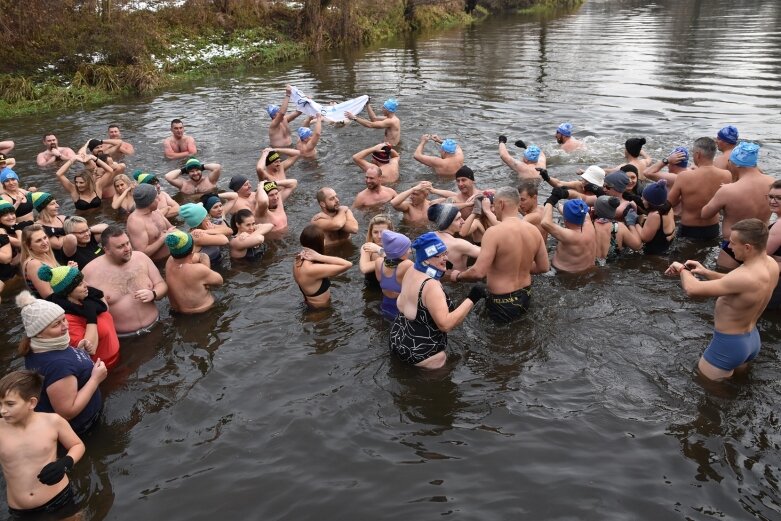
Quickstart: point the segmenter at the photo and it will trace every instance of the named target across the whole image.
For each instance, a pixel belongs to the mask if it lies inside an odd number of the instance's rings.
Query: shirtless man
[[[167,159],[183,159],[188,157],[197,155],[197,146],[193,137],[185,135],[183,122],[179,119],[173,119],[170,126],[172,135],[165,139],[163,143],[164,154]]]
[[[70,147],[59,147],[57,137],[52,133],[47,133],[44,136],[42,141],[46,149],[37,155],[37,165],[43,168],[75,157],[75,153]]]
[[[520,179],[541,180],[540,174],[537,168],[546,168],[546,160],[539,147],[532,145],[526,148],[520,161],[516,160],[511,156],[506,147],[507,137],[502,134],[499,138],[499,155],[503,162],[517,173]]]
[[[386,142],[390,143],[394,147],[399,145],[400,141],[400,121],[396,114],[398,106],[398,101],[392,98],[387,100],[383,104],[383,116],[377,116],[371,106],[370,101],[366,105],[366,109],[370,119],[368,120],[356,116],[350,112],[343,113],[347,119],[354,121],[367,128],[385,128],[384,138]]]
[[[215,188],[222,171],[220,164],[214,163],[205,164],[194,158],[189,158],[181,169],[175,169],[165,174],[165,179],[172,185],[179,189],[183,194],[187,195],[208,193]]]
[[[292,145],[289,123],[302,114],[300,111],[295,111],[289,115],[286,114],[292,90],[291,85],[286,85],[285,90],[285,97],[281,106],[270,104],[267,108],[267,113],[272,120],[268,130],[271,147],[278,148],[290,148]]]
[[[706,269],[698,261],[688,260],[683,264],[674,261],[665,272],[670,275],[679,275],[683,289],[689,297],[717,297],[714,313],[714,338],[698,361],[698,371],[709,380],[722,380],[748,368],[748,363],[755,358],[762,346],[756,323],[770,299],[779,277],[779,268],[777,262],[765,253],[768,234],[767,225],[758,219],[751,218],[736,222],[731,226],[729,245],[736,259],[742,263],[739,267],[726,274]]]
[[[453,265],[453,269],[461,270],[465,270],[467,265],[467,257],[477,258],[480,253],[480,247],[465,240],[460,238],[456,238],[453,234],[458,232],[465,221],[454,204],[446,203],[440,204],[432,204],[428,210],[428,218],[432,223],[438,237],[447,245],[448,259]]]
[[[546,273],[550,267],[545,243],[536,227],[518,217],[519,194],[515,188],[505,186],[498,189],[494,196],[494,212],[500,223],[488,228],[483,235],[479,254],[474,265],[464,271],[453,269],[450,274],[452,282],[486,279],[489,294],[486,299],[486,309],[489,317],[500,323],[508,323],[522,316],[529,307],[531,292],[531,273]]]
[[[573,137],[572,138],[573,124],[566,122],[559,125],[556,130],[555,139],[560,146],[561,150],[567,153],[571,153],[585,148],[585,144],[581,141]]]
[[[321,211],[312,218],[311,223],[320,228],[325,234],[325,244],[328,245],[347,240],[349,240],[350,236],[358,231],[359,225],[352,212],[347,206],[340,206],[336,192],[331,188],[325,187],[318,190],[316,197]]]
[[[394,209],[403,213],[403,219],[411,223],[424,223],[428,221],[427,211],[431,203],[427,198],[432,188],[431,182],[423,181],[409,189],[397,194],[390,202]]]
[[[652,164],[642,173],[644,178],[654,181],[665,179],[668,187],[672,187],[677,180],[679,174],[688,170],[689,152],[686,147],[678,146],[665,158]],[[662,171],[666,166],[667,172]]]
[[[172,311],[187,314],[202,313],[211,308],[214,303],[214,299],[209,287],[223,285],[223,279],[221,275],[211,269],[208,255],[202,252],[193,254],[193,240],[190,234],[177,230],[166,234],[165,242],[172,255],[166,260],[166,281],[169,291],[168,296]]]
[[[12,519],[42,518],[38,516],[54,516],[58,519],[75,514],[78,510],[67,474],[85,453],[85,446],[66,420],[58,414],[35,412],[44,383],[44,377],[35,371],[22,370],[9,373],[0,380],[0,462],[7,489],[7,502]],[[58,457],[58,444],[67,451],[62,457]],[[97,376],[88,384],[97,386]],[[107,374],[103,365],[103,378]]]
[[[141,184],[134,189],[133,196],[137,208],[127,217],[127,233],[135,250],[142,252],[155,261],[164,259],[170,254],[165,244],[165,234],[174,229],[170,222],[158,211],[157,192],[153,186],[146,184]]]
[[[757,167],[759,145],[747,142],[742,142],[731,151],[728,167],[736,181],[722,186],[702,209],[700,215],[702,219],[711,219],[723,211],[721,250],[717,262],[718,266],[727,269],[733,269],[738,265],[738,261],[733,255],[729,245],[732,224],[744,219],[756,218],[767,224],[771,213],[767,201],[767,194],[774,180],[771,176],[763,174]]]
[[[268,223],[273,225],[273,231],[269,235],[273,234],[280,235],[288,230],[288,219],[284,207],[284,203],[292,193],[297,186],[298,182],[294,179],[286,179],[277,182],[273,181],[260,181],[262,189],[259,189],[256,196],[257,204],[255,216],[259,223]]]
[[[455,180],[458,191],[456,192],[431,188],[431,193],[448,199],[448,202],[452,203],[461,210],[461,214],[465,218],[472,212],[474,199],[479,194],[483,192],[475,186],[474,173],[470,167],[464,165],[455,173]]]
[[[538,184],[530,180],[525,180],[520,182],[518,187],[519,197],[519,201],[518,205],[519,213],[523,216],[523,220],[537,227],[541,234],[544,244],[547,240],[547,233],[542,227],[541,223],[543,215],[543,209],[538,204]]]
[[[231,178],[229,184],[229,189],[236,193],[236,197],[226,197],[227,194],[219,194],[220,199],[227,199],[223,209],[225,215],[234,214],[240,210],[245,208],[255,213],[257,206],[257,194],[253,191],[249,180],[244,175],[236,175]],[[258,190],[262,189],[259,186]]]
[[[103,293],[112,315],[118,336],[133,336],[148,332],[150,327],[158,320],[159,312],[154,302],[163,298],[167,292],[167,286],[160,273],[150,258],[142,252],[133,251],[129,238],[119,226],[111,225],[101,234],[101,243],[105,254],[95,259],[85,266],[82,272],[88,285],[100,289]]]
[[[423,134],[417,147],[414,153],[414,159],[423,164],[432,168],[437,175],[448,176],[454,175],[464,165],[464,155],[460,146],[453,139],[447,139],[443,140],[436,135]],[[433,141],[440,144],[440,157],[424,154],[423,150],[428,141]]]
[[[563,206],[563,213],[564,222],[563,226],[556,225],[553,221],[553,209],[558,203],[559,197],[555,191],[546,201],[542,223],[542,227],[551,235],[557,239],[558,243],[551,263],[557,271],[576,273],[585,271],[594,267],[596,259],[596,240],[594,227],[588,215],[589,207],[580,199],[567,200]]]
[[[712,240],[720,236],[718,212],[707,219],[702,218],[701,213],[702,209],[713,197],[722,185],[731,184],[732,176],[729,171],[717,168],[712,164],[716,151],[716,142],[712,139],[705,136],[696,140],[692,149],[692,154],[696,169],[682,171],[678,176],[677,180],[668,194],[668,201],[674,208],[680,204],[680,221],[677,232],[678,236],[698,240]]]
[[[111,140],[116,140],[121,141],[121,144],[115,148],[113,147],[106,152],[114,161],[121,162],[124,160],[125,156],[133,155],[135,152],[133,145],[123,140],[119,126],[116,124],[110,124],[108,127],[108,138]]]
[[[309,159],[316,159],[317,155],[317,151],[316,147],[322,134],[322,115],[318,114],[315,118],[315,126],[313,131],[309,126],[303,126],[298,129],[297,132],[299,140],[295,147],[300,153],[302,158]]]
[[[367,148],[357,153],[352,156],[353,162],[360,167],[363,171],[368,171],[369,167],[376,166],[382,170],[382,176],[385,181],[390,183],[398,181],[399,175],[399,163],[400,157],[398,153],[393,149],[389,143],[381,143],[371,147]],[[364,159],[371,153],[371,162]]]
[[[260,179],[278,181],[286,179],[286,169],[290,168],[298,159],[301,153],[298,149],[284,148],[276,149],[268,148],[264,148],[260,157],[256,165],[256,173]],[[287,159],[282,160],[281,154],[288,155]]]
[[[398,193],[391,188],[383,186],[383,178],[381,169],[373,164],[370,168],[365,171],[365,180],[366,188],[358,193],[353,204],[353,208],[362,209],[369,207],[382,205],[392,200]]]
[[[731,125],[721,128],[717,134],[716,141],[717,147],[721,154],[720,156],[714,159],[714,167],[722,169],[728,169],[728,163],[731,152],[737,144],[739,136],[738,129]]]

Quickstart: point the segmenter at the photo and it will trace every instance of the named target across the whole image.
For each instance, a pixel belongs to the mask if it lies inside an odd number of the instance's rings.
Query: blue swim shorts
[[[758,331],[755,326],[750,332],[742,334],[727,334],[715,331],[711,342],[703,354],[703,358],[712,365],[718,368],[726,371],[730,371],[755,358],[759,352],[761,347],[761,341]]]

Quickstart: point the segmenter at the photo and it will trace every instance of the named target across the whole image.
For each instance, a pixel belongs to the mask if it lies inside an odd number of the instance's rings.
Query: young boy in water
[[[66,420],[57,414],[34,412],[43,384],[43,377],[34,371],[23,370],[13,372],[0,379],[0,463],[6,483],[8,508],[12,519],[26,518],[32,515],[55,515],[60,518],[75,514],[77,509],[72,488],[66,474],[84,454],[85,446]],[[57,460],[57,448],[58,442],[67,450],[67,454]]]

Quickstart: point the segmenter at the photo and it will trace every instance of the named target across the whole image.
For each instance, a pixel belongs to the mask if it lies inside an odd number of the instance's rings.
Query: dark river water
[[[769,312],[759,321],[764,347],[748,376],[725,385],[704,386],[692,371],[712,332],[713,301],[687,299],[677,281],[661,274],[669,261],[695,258],[713,264],[716,248],[678,243],[667,258],[630,257],[586,276],[536,276],[529,316],[511,327],[498,327],[476,312],[450,335],[448,370],[430,375],[402,365],[387,355],[388,327],[379,314],[380,293],[365,286],[356,261],[370,215],[357,214],[363,230],[342,253],[357,265],[333,282],[333,309],[309,314],[290,273],[300,230],[317,210],[314,194],[320,186],[331,185],[348,205],[363,186],[363,176],[350,160],[352,153],[381,141],[381,132],[354,126],[324,131],[317,163],[299,162],[288,174],[301,182],[287,206],[292,229],[258,265],[227,262],[216,308],[198,317],[171,316],[167,302],[160,303],[162,321],[149,336],[122,342],[122,363],[104,384],[106,418],[86,440],[88,451],[73,473],[87,519],[425,520],[446,517],[469,520],[781,519],[780,352],[781,320]],[[33,161],[43,133],[53,128],[62,144],[76,148],[117,121],[138,151],[128,166],[163,173],[172,167],[161,156],[170,120],[182,116],[204,159],[224,164],[223,188],[235,173],[254,177],[254,165],[267,139],[266,103],[281,102],[285,83],[294,84],[320,101],[341,100],[368,92],[378,100],[397,96],[403,132],[401,188],[425,178],[444,188],[454,187],[412,160],[412,153],[422,132],[459,139],[481,187],[496,187],[516,181],[497,155],[497,134],[538,144],[548,153],[551,174],[567,179],[587,164],[617,165],[626,138],[643,135],[654,158],[734,123],[742,136],[762,143],[760,166],[776,176],[781,159],[781,5],[773,0],[590,0],[577,11],[545,17],[500,16],[476,25],[379,47],[207,78],[149,98],[50,116],[0,121],[0,139],[15,138],[22,182],[53,190],[68,213],[72,208],[50,172],[39,172]],[[10,301],[18,286],[3,297],[2,369],[23,366],[13,349],[21,334],[19,314]],[[554,128],[570,120],[590,148],[582,156],[564,156],[555,149]],[[467,290],[463,285],[450,290],[459,301]],[[114,220],[110,211],[93,219]]]

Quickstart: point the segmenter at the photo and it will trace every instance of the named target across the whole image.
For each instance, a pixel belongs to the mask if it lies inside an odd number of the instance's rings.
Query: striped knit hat
[[[183,232],[179,230],[175,230],[166,235],[165,241],[173,258],[183,258],[190,254],[193,248],[193,241],[191,235],[188,233]]]
[[[54,292],[60,295],[65,296],[69,295],[83,280],[83,275],[77,268],[66,266],[58,266],[52,269],[49,265],[42,264],[38,271],[38,277],[45,282],[49,282]]]
[[[54,197],[50,194],[46,192],[34,192],[29,194],[33,206],[36,211],[40,212],[49,204],[54,200]]]

